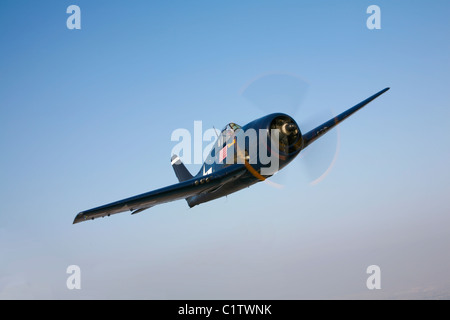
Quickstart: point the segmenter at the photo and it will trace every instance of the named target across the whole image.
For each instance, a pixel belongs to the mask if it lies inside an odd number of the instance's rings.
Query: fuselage
[[[281,113],[274,113],[255,120],[242,127],[233,123],[228,124],[222,131],[204,163],[195,178],[200,179],[206,179],[224,171],[235,171],[232,166],[245,166],[246,170],[242,171],[238,179],[230,179],[230,182],[187,199],[189,207],[222,197],[248,187],[256,183],[263,181],[290,163],[300,152],[303,146],[303,139],[297,123],[288,115]]]

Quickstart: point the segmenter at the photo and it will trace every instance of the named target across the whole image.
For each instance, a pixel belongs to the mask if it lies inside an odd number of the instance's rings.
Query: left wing
[[[228,183],[237,179],[247,171],[243,164],[235,164],[219,171],[205,176],[195,177],[189,180],[142,194],[88,210],[78,213],[74,220],[74,224],[88,220],[106,216],[126,211],[132,211],[132,215],[142,211],[159,204],[181,199],[207,192],[212,189],[214,189],[218,186]]]
[[[387,87],[363,101],[349,109],[343,112],[342,113],[303,135],[304,144],[303,149],[323,135],[338,124],[353,114],[357,111],[361,109],[366,105],[390,89],[391,88]]]

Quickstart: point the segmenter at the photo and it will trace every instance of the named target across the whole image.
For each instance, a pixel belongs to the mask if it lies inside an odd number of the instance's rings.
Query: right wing
[[[74,224],[88,220],[106,216],[126,211],[130,211],[134,214],[142,211],[159,204],[181,199],[207,192],[212,189],[237,179],[247,171],[246,167],[242,164],[235,164],[214,173],[200,177],[195,177],[189,180],[142,194],[78,213],[74,220]]]

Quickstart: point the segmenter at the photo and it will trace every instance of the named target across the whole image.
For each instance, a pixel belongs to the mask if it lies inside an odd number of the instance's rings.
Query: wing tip
[[[72,224],[75,224],[90,220],[94,220],[96,218],[92,217],[88,217],[90,216],[86,214],[86,211],[85,211],[78,213],[75,217]]]
[[[81,222],[84,221],[83,216],[83,215],[81,212],[77,214],[73,222],[73,224],[76,224]]]
[[[377,93],[368,99],[370,99],[370,101],[369,102],[377,98],[386,92],[390,90],[390,87],[387,87]]]

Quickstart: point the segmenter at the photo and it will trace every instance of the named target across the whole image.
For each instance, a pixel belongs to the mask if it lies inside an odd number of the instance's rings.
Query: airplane
[[[299,127],[293,118],[283,113],[273,113],[250,122],[242,127],[234,123],[229,123],[222,131],[199,172],[194,176],[190,173],[177,155],[172,156],[171,163],[179,183],[114,202],[78,213],[74,219],[73,224],[127,211],[136,214],[159,204],[181,199],[185,199],[191,208],[195,206],[233,193],[265,180],[287,165],[298,156],[300,152],[341,122],[390,89],[387,87],[351,108],[306,133],[302,134]],[[262,149],[278,161],[276,168],[271,171],[267,170],[268,164],[263,162],[258,153]],[[243,144],[236,143],[237,139],[252,130],[263,132],[267,135],[255,139],[247,139]],[[273,135],[278,137],[274,140]]]

